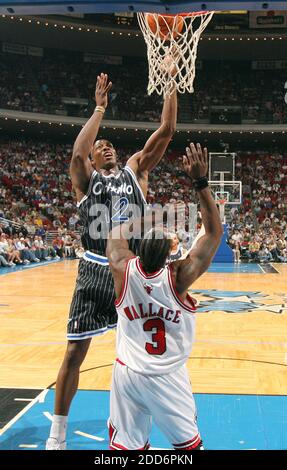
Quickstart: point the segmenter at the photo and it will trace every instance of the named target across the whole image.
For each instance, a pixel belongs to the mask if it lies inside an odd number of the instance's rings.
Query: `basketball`
[[[159,33],[160,38],[168,40],[171,38],[171,32],[174,39],[181,33],[183,29],[184,21],[181,16],[166,16],[160,15],[148,14],[147,19],[150,30],[155,34]]]

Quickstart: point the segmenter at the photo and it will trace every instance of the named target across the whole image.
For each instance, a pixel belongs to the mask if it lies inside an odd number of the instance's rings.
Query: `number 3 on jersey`
[[[164,321],[158,318],[156,319],[151,319],[147,321],[143,324],[143,328],[145,332],[153,331],[152,338],[153,343],[146,343],[145,348],[149,355],[163,355],[166,351],[166,347],[165,326]]]

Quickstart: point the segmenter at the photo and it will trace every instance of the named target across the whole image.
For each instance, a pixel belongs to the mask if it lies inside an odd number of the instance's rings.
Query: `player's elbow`
[[[109,262],[109,266],[111,270],[116,270],[118,266],[120,261],[121,261],[119,256],[117,250],[113,249],[114,248],[109,248],[108,244],[107,246],[106,253],[106,257],[107,257]]]
[[[112,261],[113,257],[113,253],[115,250],[113,248],[112,243],[111,236],[110,233],[107,241],[106,250],[106,256],[108,259],[110,264]]]
[[[164,121],[161,125],[160,129],[163,136],[169,138],[167,137],[172,138],[176,130],[176,127],[174,123],[168,120],[169,121]]]
[[[84,160],[82,156],[80,154],[76,153],[74,154],[73,152],[72,158],[70,164],[70,173],[72,176],[75,171],[79,171],[82,168]]]
[[[224,231],[222,223],[220,222],[218,225],[217,230],[217,234],[219,239],[221,240],[222,237],[224,233]]]
[[[224,232],[222,227],[223,226],[219,227],[215,230],[213,235],[214,241],[215,245],[216,243],[217,248],[218,248],[221,242],[222,237]]]
[[[224,232],[222,224],[220,223],[213,228],[212,232],[212,236],[215,241],[219,244],[223,235]]]
[[[71,162],[71,168],[72,166],[76,167],[82,164],[84,161],[85,160],[82,152],[78,151],[74,151],[76,152],[73,152]]]
[[[113,231],[111,231],[108,236],[106,248],[106,256],[108,259],[110,265],[112,265],[118,262],[118,250],[116,246],[115,245],[113,235]]]
[[[214,249],[217,249],[218,245],[219,246],[224,232],[223,231],[222,225],[218,225],[218,226],[215,225],[209,228],[207,226],[206,231],[206,237],[208,237],[210,246],[214,246]]]

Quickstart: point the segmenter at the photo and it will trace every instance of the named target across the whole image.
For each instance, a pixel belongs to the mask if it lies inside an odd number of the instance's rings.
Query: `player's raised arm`
[[[107,243],[106,255],[109,261],[109,265],[113,276],[115,291],[117,298],[120,294],[121,290],[124,280],[127,261],[135,255],[129,248],[128,241],[128,235],[130,227],[132,223],[133,222],[122,224],[115,227],[110,231]]]
[[[163,156],[170,141],[171,140],[176,128],[177,116],[177,95],[175,90],[171,96],[165,96],[161,119],[161,126],[150,136],[143,149],[135,154],[128,160],[127,164],[135,173],[140,183],[147,178],[147,173],[153,169],[156,166]]]
[[[206,271],[212,260],[220,243],[223,231],[221,222],[218,210],[208,185],[207,174],[208,163],[207,150],[205,147],[202,152],[200,144],[196,145],[192,144],[186,150],[186,156],[183,157],[183,163],[185,172],[191,177],[199,198],[200,208],[202,216],[202,220],[205,230],[205,234],[198,239],[194,249],[191,250],[186,259],[173,263],[176,274],[176,288],[180,294],[184,293],[196,279]]]
[[[112,87],[112,83],[108,81],[108,76],[102,73],[97,79],[95,95],[96,105],[95,112],[87,122],[79,134],[74,144],[72,158],[70,166],[70,172],[73,186],[76,191],[77,199],[80,200],[87,191],[91,174],[93,170],[89,157],[90,152],[99,130],[100,126],[108,101],[108,93]]]

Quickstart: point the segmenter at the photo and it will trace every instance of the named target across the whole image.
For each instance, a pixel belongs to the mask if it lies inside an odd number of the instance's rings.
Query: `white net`
[[[198,43],[201,35],[213,16],[213,12],[201,12],[171,16],[147,13],[137,13],[138,21],[147,46],[147,50],[149,69],[149,76],[148,93],[149,95],[155,91],[160,95],[170,95],[176,88],[179,93],[189,92],[193,92],[193,83],[195,75],[195,65]]]

